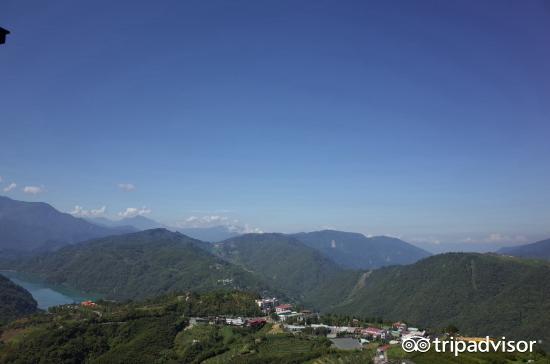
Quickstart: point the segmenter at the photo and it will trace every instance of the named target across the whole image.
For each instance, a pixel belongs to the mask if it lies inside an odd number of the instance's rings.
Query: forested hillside
[[[250,273],[209,253],[200,247],[203,242],[163,229],[155,229],[141,232],[109,237],[65,247],[57,251],[22,260],[12,266],[27,273],[37,275],[48,282],[77,289],[81,291],[91,293],[118,300],[146,298],[169,292],[186,290],[201,291],[216,289],[230,289],[253,290],[257,292],[268,290],[269,286]]]
[[[140,303],[120,304],[101,302],[92,310],[75,306],[54,309],[51,315],[43,315],[24,322],[14,323],[5,328],[10,337],[4,345],[0,345],[0,363],[147,363],[197,363],[206,361],[212,363],[299,363],[326,355],[329,351],[330,342],[324,338],[314,337],[295,337],[291,334],[270,333],[270,325],[264,328],[236,327],[221,325],[207,325],[189,326],[190,317],[237,316],[253,316],[259,314],[252,295],[236,292],[217,292],[198,295],[171,295]]]
[[[15,284],[5,277],[0,274],[0,326],[5,323],[19,317],[36,312],[37,310],[37,303],[33,298],[30,293],[23,288]]]
[[[215,250],[218,255],[231,262],[257,274],[272,285],[296,300],[316,309],[325,309],[339,302],[349,293],[357,282],[361,274],[360,272],[345,270],[318,252],[292,237],[282,234],[248,234],[223,241],[215,246]]]
[[[342,313],[382,317],[387,320],[404,320],[424,327],[441,328],[451,324],[456,325],[464,334],[484,336],[488,335],[535,339],[550,340],[550,274],[550,263],[498,256],[489,254],[461,253],[448,253],[427,258],[413,265],[382,268],[374,271],[366,279],[362,288],[356,290],[350,299],[334,311]]]

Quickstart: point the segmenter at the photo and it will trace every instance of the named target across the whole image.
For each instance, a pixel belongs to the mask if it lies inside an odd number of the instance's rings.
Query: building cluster
[[[260,299],[254,300],[262,312],[268,314],[274,311],[275,307],[279,305],[279,300],[276,298],[264,298]]]
[[[214,317],[191,317],[189,321],[191,326],[198,325],[225,325],[236,326],[245,327],[243,326],[252,327],[261,327],[266,324],[267,320],[263,317],[254,317],[250,318],[242,317],[221,317],[218,316]]]
[[[313,329],[324,328],[328,333],[327,337],[343,337],[347,336],[357,338],[361,344],[369,343],[371,341],[383,341],[388,342],[391,344],[396,344],[400,341],[413,336],[425,336],[426,332],[414,327],[408,327],[404,322],[397,322],[390,326],[375,327],[371,326],[364,327],[358,326],[331,326],[323,324],[299,325],[284,325],[285,329],[292,332],[298,332],[303,330],[308,326]]]

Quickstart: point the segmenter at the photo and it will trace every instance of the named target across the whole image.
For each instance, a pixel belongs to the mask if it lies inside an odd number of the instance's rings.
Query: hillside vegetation
[[[191,290],[196,291],[205,291],[215,289],[231,289],[252,290],[261,292],[269,288],[252,274],[209,253],[200,247],[203,242],[163,229],[155,229],[141,232],[109,237],[65,247],[55,252],[44,254],[17,262],[15,268],[30,274],[34,274],[51,283],[77,289],[84,292],[98,294],[107,298],[120,300],[129,299],[141,299],[175,291]]]
[[[289,297],[310,307],[320,309],[325,309],[337,303],[350,292],[360,277],[360,272],[350,271],[345,270],[318,252],[292,237],[282,234],[248,234],[226,240],[216,245],[215,251],[218,255],[231,262],[257,274],[274,287],[286,293]]]
[[[305,333],[286,333],[270,324],[258,328],[229,326],[219,323],[213,325],[215,317],[233,316],[252,317],[259,314],[254,301],[255,296],[247,293],[226,291],[200,294],[179,293],[163,296],[142,302],[125,304],[101,301],[93,308],[69,305],[52,308],[48,314],[42,313],[8,324],[0,333],[0,363],[20,364],[35,363],[48,364],[71,363],[110,364],[191,363],[230,364],[301,363],[321,364],[372,363],[377,343],[370,344],[361,351],[343,351],[331,347],[331,342],[324,337]],[[418,354],[405,353],[397,344],[390,348],[388,355],[392,362],[400,362],[410,358],[416,363],[509,364],[525,362],[532,359],[534,363],[545,363],[548,358],[541,354],[492,353],[475,354],[465,353],[459,357],[433,352]],[[191,324],[193,317],[210,318],[212,324]]]
[[[427,258],[413,265],[382,268],[372,272],[365,282],[364,287],[356,290],[352,296],[334,311],[342,313],[381,317],[387,320],[406,320],[422,327],[441,328],[451,324],[457,325],[463,334],[483,336],[487,335],[498,336],[502,335],[512,338],[550,340],[550,273],[550,265],[544,262],[531,261],[486,254],[462,253],[450,253]]]
[[[12,320],[25,315],[31,314],[37,311],[37,303],[28,291],[12,282],[7,278],[0,274],[0,326]]]
[[[296,337],[286,334],[268,335],[269,327],[259,330],[246,327],[233,327],[221,325],[204,325],[188,326],[190,317],[197,316],[203,317],[225,315],[251,316],[259,313],[251,295],[237,292],[217,292],[198,295],[170,295],[141,303],[121,304],[102,302],[92,310],[79,307],[63,306],[52,310],[52,315],[41,315],[22,322],[16,322],[5,328],[10,338],[0,348],[0,363],[159,363],[301,363],[321,356],[329,352],[330,342],[324,338],[312,337]]]

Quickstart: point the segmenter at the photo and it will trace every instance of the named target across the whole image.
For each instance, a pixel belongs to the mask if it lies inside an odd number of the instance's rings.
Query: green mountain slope
[[[292,298],[311,307],[323,309],[340,302],[351,290],[360,276],[359,272],[344,270],[315,250],[305,245],[296,239],[285,234],[248,234],[226,240],[215,245],[215,252],[221,257],[259,275],[275,287],[286,293]]]
[[[41,255],[19,262],[15,268],[24,272],[37,275],[49,282],[62,285],[120,300],[149,297],[173,291],[189,290],[200,291],[215,289],[237,289],[261,291],[268,288],[253,275],[207,252],[199,247],[203,242],[163,229],[155,229],[140,232],[103,238],[66,247],[54,252]]]
[[[163,363],[256,364],[277,363],[371,363],[376,351],[374,345],[363,350],[339,350],[330,347],[331,342],[324,337],[305,333],[282,333],[280,329],[268,324],[260,328],[227,326],[222,324],[200,324],[190,325],[191,317],[241,316],[250,317],[259,314],[253,295],[240,292],[213,292],[201,294],[173,294],[145,301],[126,304],[99,301],[97,307],[91,308],[70,305],[52,309],[48,314],[36,315],[25,321],[11,323],[4,328],[3,341],[0,345],[0,363],[39,363],[44,364],[73,363],[108,364],[125,363],[140,364]],[[429,363],[467,364],[522,363],[534,358],[536,363],[547,363],[548,357],[543,355],[490,353],[469,354],[464,352],[458,357],[435,352],[406,354],[397,343],[388,350],[391,362],[404,362],[407,358],[418,364]]]
[[[239,316],[253,316],[259,314],[252,295],[240,292],[217,292],[198,295],[171,295],[140,303],[120,304],[101,302],[93,309],[65,307],[53,310],[51,314],[39,316],[30,321],[13,326],[8,326],[6,330],[12,330],[9,341],[0,347],[0,363],[178,363],[199,362],[232,351],[234,355],[243,355],[245,360],[256,358],[256,362],[262,362],[268,355],[259,356],[259,349],[254,355],[253,350],[267,345],[256,339],[257,330],[249,328],[236,328],[220,326],[201,325],[183,330],[188,326],[190,317],[197,316],[205,317],[222,315]],[[311,343],[322,343],[319,349],[328,347],[327,342],[312,339]],[[296,352],[288,352],[285,356],[289,358],[296,356]],[[300,340],[288,340],[289,348]],[[321,355],[324,351],[318,350],[315,356]],[[236,363],[243,362],[235,359]]]
[[[0,274],[0,325],[17,318],[29,314],[31,314],[37,311],[37,303],[29,292],[23,288],[15,284],[5,277]]]
[[[293,234],[292,236],[309,246],[317,250],[327,257],[343,267],[353,269],[372,269],[384,266],[393,265],[411,264],[430,255],[428,252],[415,246],[398,239],[384,236],[367,237],[362,234],[330,230],[323,230],[314,232]]]
[[[542,262],[471,253],[450,253],[427,258],[412,265],[382,268],[372,272],[365,281],[363,287],[356,290],[350,299],[334,310],[341,313],[383,317],[387,320],[405,320],[424,327],[442,328],[450,324],[458,326],[465,335],[504,335],[508,337],[550,340],[550,265]]]

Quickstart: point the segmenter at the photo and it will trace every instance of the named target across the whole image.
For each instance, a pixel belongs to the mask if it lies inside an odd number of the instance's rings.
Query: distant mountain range
[[[239,237],[246,230],[235,226],[224,226],[175,228],[167,226],[149,218],[141,215],[114,221],[103,217],[89,218],[79,218],[60,212],[46,203],[17,201],[4,197],[0,197],[0,249],[6,257],[9,252],[51,251],[69,244],[107,236],[159,228],[177,231],[192,238],[209,242],[218,242]],[[361,234],[326,230],[324,231],[288,235],[288,238],[296,239],[318,252],[328,259],[344,268],[359,269],[371,269],[386,265],[409,264],[429,255],[426,251],[395,238],[383,237],[368,238]],[[282,233],[276,236],[282,237]]]
[[[529,244],[517,246],[501,248],[498,252],[499,254],[515,256],[519,257],[550,260],[550,239],[544,240]]]
[[[143,216],[139,215],[132,217],[126,218],[119,220],[113,220],[103,217],[84,218],[88,221],[97,225],[109,227],[131,227],[137,230],[145,230],[159,228],[164,228],[165,226],[153,220]]]
[[[398,239],[384,236],[367,237],[362,234],[330,230],[321,231],[306,233],[301,233],[290,235],[308,246],[320,252],[325,256],[343,267],[353,269],[372,269],[390,265],[394,265],[411,264],[432,254],[424,250]]]
[[[66,213],[61,213],[50,205],[42,202],[23,202],[0,196],[0,251],[17,251],[50,250],[69,244],[89,239],[134,231],[128,227],[113,227],[99,226]]]
[[[173,231],[177,231],[190,237],[207,242],[217,242],[240,235],[241,229],[230,226],[221,225],[208,227],[190,227],[186,228],[172,227],[165,225],[144,216],[138,215],[138,216],[126,218],[119,220],[111,220],[103,217],[86,219],[89,221],[96,224],[111,227],[126,227],[130,226],[138,230],[145,230],[159,228],[164,228]]]

